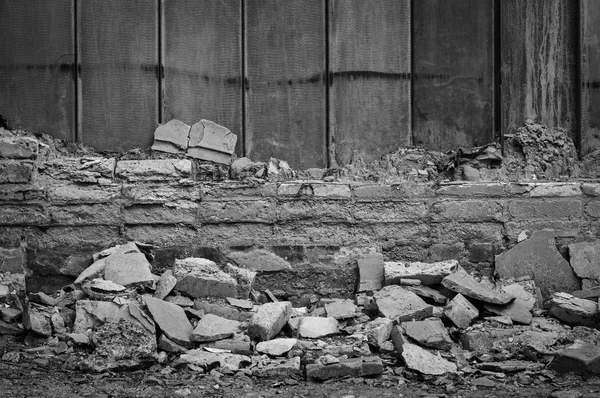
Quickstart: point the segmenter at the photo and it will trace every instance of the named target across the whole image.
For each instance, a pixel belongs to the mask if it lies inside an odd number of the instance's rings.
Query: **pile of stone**
[[[598,326],[598,303],[582,296],[597,299],[598,288],[576,290],[577,297],[556,289],[542,276],[526,270],[526,265],[532,262],[532,249],[551,267],[550,255],[538,246],[540,241],[552,253],[554,239],[550,232],[542,230],[495,259],[499,272],[508,274],[512,259],[525,259],[514,270],[528,275],[507,277],[498,283],[475,279],[454,260],[431,263],[385,262],[381,253],[368,253],[358,260],[359,284],[354,299],[313,297],[309,307],[294,307],[291,302],[279,300],[268,291],[258,292],[252,287],[257,272],[228,263],[219,264],[204,258],[176,259],[172,268],[158,276],[152,273],[150,246],[137,242],[116,246],[94,255],[94,263],[81,274],[74,283],[53,296],[42,293],[30,294],[24,303],[15,293],[0,287],[3,304],[0,334],[21,334],[26,330],[31,334],[47,338],[45,345],[27,350],[35,355],[40,366],[50,357],[70,354],[77,357],[77,366],[96,371],[134,369],[158,363],[173,369],[184,367],[193,371],[235,375],[317,381],[343,378],[385,375],[396,379],[438,377],[450,386],[466,380],[479,387],[490,387],[516,377],[522,385],[553,379],[554,371],[589,375],[598,373],[600,357],[600,332],[592,328]],[[591,260],[600,242],[573,244],[571,259],[578,273],[590,279],[597,278]],[[6,352],[2,360],[18,361],[20,353]],[[542,308],[544,294],[547,298],[547,311]],[[549,271],[562,278],[556,268]]]

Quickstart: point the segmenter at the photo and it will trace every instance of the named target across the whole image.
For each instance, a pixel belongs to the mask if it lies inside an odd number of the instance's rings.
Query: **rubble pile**
[[[21,351],[3,351],[3,361],[16,362],[29,358],[46,367],[51,361],[63,361],[76,368],[98,372],[136,369],[154,366],[168,373],[184,368],[194,372],[270,379],[321,381],[349,378],[375,377],[401,386],[408,379],[435,380],[451,391],[462,385],[486,388],[516,382],[524,386],[553,380],[557,373],[575,372],[585,376],[600,374],[600,342],[598,298],[599,292],[596,264],[586,260],[600,242],[583,242],[571,246],[575,269],[588,279],[589,288],[563,292],[553,282],[522,267],[509,268],[511,251],[528,251],[543,257],[544,248],[534,242],[541,239],[552,252],[553,234],[543,230],[500,256],[497,262],[503,275],[500,281],[476,280],[454,260],[429,263],[386,262],[378,253],[367,254],[356,263],[360,277],[354,299],[314,297],[309,307],[294,307],[290,301],[280,301],[268,291],[258,292],[253,287],[256,271],[202,258],[180,258],[160,276],[152,273],[152,247],[134,241],[95,253],[93,262],[75,282],[53,295],[32,292],[24,299],[13,285],[0,284],[0,335],[27,335],[30,342],[38,340],[44,344]]]

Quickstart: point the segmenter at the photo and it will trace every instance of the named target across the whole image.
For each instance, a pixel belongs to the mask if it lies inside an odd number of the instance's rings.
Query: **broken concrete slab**
[[[387,318],[383,318],[379,317],[369,322],[365,325],[365,330],[368,343],[373,346],[377,348],[381,347],[383,343],[389,339],[391,334],[392,329],[394,325],[393,321]]]
[[[321,363],[308,364],[306,367],[306,376],[308,380],[321,381],[346,377],[362,377],[379,375],[383,373],[383,364],[380,358],[376,356],[367,357],[340,359],[339,362],[325,365]]]
[[[289,359],[272,359],[266,364],[261,363],[252,369],[255,376],[264,378],[277,379],[302,379],[301,364],[301,359],[299,356],[295,356]]]
[[[475,306],[471,303],[461,294],[457,294],[448,304],[444,309],[444,315],[454,323],[458,327],[462,329],[466,328],[479,316],[479,312]]]
[[[256,345],[256,351],[260,353],[269,355],[274,356],[282,356],[288,353],[298,342],[298,340],[294,338],[279,338],[268,341],[260,342]]]
[[[600,313],[598,303],[584,299],[580,299],[566,293],[559,292],[553,294],[551,299],[547,303],[549,314],[566,323],[572,325],[580,325],[593,327],[597,327],[600,321]]]
[[[52,334],[52,326],[51,319],[52,313],[50,308],[42,306],[30,302],[24,307],[23,320],[23,324],[25,328],[42,336],[50,337]]]
[[[414,370],[427,375],[444,375],[444,374],[457,371],[457,366],[453,363],[449,361],[422,348],[417,345],[405,342],[402,346],[402,351],[401,356],[407,368]]]
[[[189,137],[187,155],[194,158],[211,161],[223,164],[229,164],[237,141],[237,135],[233,134],[230,130],[225,127],[211,121],[203,119],[191,126]]]
[[[255,305],[251,302],[252,301],[239,299],[229,297],[225,300],[227,300],[229,304],[235,307],[246,310],[252,310],[254,306]]]
[[[421,285],[423,286],[402,286],[407,290],[412,292],[416,294],[422,298],[430,299],[434,302],[440,304],[446,304],[448,298],[442,294],[438,291],[428,286]]]
[[[194,305],[194,301],[189,298],[185,296],[179,295],[175,295],[173,296],[168,296],[164,298],[164,301],[174,304],[175,304],[181,307],[191,307]]]
[[[514,322],[524,324],[530,324],[533,317],[531,312],[535,306],[536,302],[536,298],[521,285],[519,283],[515,283],[502,287],[503,292],[515,297],[514,301],[505,306],[500,306],[485,303],[484,308],[491,313],[502,316],[507,316]]]
[[[525,276],[529,276],[534,279],[536,286],[540,288],[545,299],[549,298],[554,292],[571,292],[580,289],[580,283],[571,266],[562,256],[556,248],[555,238],[556,234],[554,230],[542,230],[534,232],[530,238],[518,244],[511,249],[495,256],[495,269],[501,279],[517,278]]]
[[[327,317],[305,317],[300,320],[298,331],[299,337],[310,338],[321,338],[339,333],[339,322],[335,318]]]
[[[477,300],[493,304],[505,305],[512,301],[514,297],[508,294],[492,290],[477,281],[463,269],[459,269],[454,273],[445,277],[441,283],[443,286],[455,292]]]
[[[86,300],[78,300],[75,309],[76,314],[73,329],[73,333],[84,333],[89,329],[94,329],[105,323],[116,323],[123,319],[132,321],[136,320],[151,331],[155,332],[154,324],[151,319],[146,319],[145,314],[139,308],[139,304],[130,302],[126,305],[120,305],[113,302]]]
[[[251,312],[241,311],[237,308],[227,304],[213,303],[198,299],[194,300],[194,309],[201,311],[205,314],[212,314],[217,315],[221,317],[242,322],[250,320],[254,314]]]
[[[269,250],[261,249],[253,249],[248,251],[235,251],[228,253],[227,257],[240,267],[257,272],[270,272],[287,271],[292,269],[291,264],[287,261]]]
[[[389,285],[374,293],[374,298],[379,312],[383,317],[388,318],[396,322],[412,320],[418,320],[426,318],[432,315],[433,311],[433,307],[425,302],[415,294],[399,286],[393,285]]]
[[[371,291],[379,290],[383,287],[384,279],[384,261],[382,253],[366,253],[363,257],[358,259],[359,277],[359,283],[358,292]]]
[[[183,309],[175,304],[169,303],[150,296],[145,296],[144,301],[155,322],[167,337],[174,342],[188,348],[193,347],[191,337],[193,330],[192,326],[187,318]]]
[[[156,289],[154,295],[154,297],[161,300],[165,298],[174,288],[177,282],[177,278],[173,276],[172,270],[166,270],[160,277],[158,281]]]
[[[600,262],[598,261],[600,258],[600,239],[593,242],[583,242],[570,244],[568,245],[570,258],[570,264],[577,276],[581,278],[587,278],[595,280],[600,280]]]
[[[550,366],[550,368],[560,374],[569,373],[575,373],[587,377],[600,374],[600,347],[594,345],[577,342],[556,354]]]
[[[432,348],[443,350],[451,350],[453,343],[443,323],[439,320],[425,320],[423,321],[417,321],[403,322],[401,325],[406,335],[422,345]]]
[[[233,277],[219,269],[215,262],[202,258],[188,258],[184,259],[176,259],[173,268],[173,274],[177,280],[175,289],[194,298],[209,297],[218,297],[222,298],[231,297],[236,297],[237,290],[237,284]]]
[[[456,271],[458,264],[458,260],[448,260],[444,261],[431,263],[417,262],[385,262],[384,268],[385,270],[385,285],[401,284],[403,279],[414,280],[420,280],[423,285],[433,285],[438,284],[447,276]]]
[[[234,277],[237,282],[237,298],[244,299],[248,299],[252,290],[253,290],[255,278],[258,272],[247,269],[231,265],[232,264],[227,263],[223,269],[227,273]]]
[[[101,277],[104,275],[104,271],[106,264],[104,257],[99,259],[79,274],[77,278],[73,283],[77,286],[81,285],[85,281]]]
[[[196,342],[209,342],[229,338],[239,331],[241,322],[224,318],[211,314],[207,314],[198,322],[191,335],[191,341]]]
[[[166,352],[175,353],[179,353],[179,354],[187,352],[188,348],[178,344],[169,339],[165,334],[161,334],[158,340],[158,348]]]
[[[235,354],[249,355],[253,354],[250,338],[245,334],[235,334],[232,338],[220,340],[213,343],[209,345],[211,347],[229,351]]]
[[[199,366],[205,369],[209,369],[215,366],[222,367],[226,366],[234,371],[253,363],[250,357],[243,355],[227,353],[214,353],[206,351],[203,349],[193,349],[182,355],[179,357],[183,362]]]
[[[95,278],[90,281],[86,282],[87,287],[93,290],[91,291],[107,294],[114,294],[126,291],[125,287],[119,284],[112,282],[112,281],[99,278]]]
[[[352,318],[356,316],[356,306],[352,300],[347,299],[343,300],[335,300],[324,305],[326,313],[328,317],[332,317],[339,320],[342,319]]]
[[[154,136],[154,142],[151,148],[152,150],[170,153],[180,153],[187,150],[190,130],[190,126],[176,119],[172,119],[166,123],[160,125],[155,129]]]
[[[108,280],[126,287],[131,285],[138,284],[152,285],[154,282],[154,278],[151,272],[151,266],[146,257],[139,249],[135,242],[131,242],[119,247],[117,251],[105,258],[104,279]]]
[[[267,303],[258,307],[257,311],[251,318],[248,330],[248,335],[252,338],[261,341],[270,340],[280,332],[283,327],[290,319],[292,312],[292,306],[290,302],[278,302],[274,303]]]

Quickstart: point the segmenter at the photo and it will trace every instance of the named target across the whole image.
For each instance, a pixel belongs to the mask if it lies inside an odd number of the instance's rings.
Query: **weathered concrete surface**
[[[569,294],[560,292],[554,294],[547,304],[549,314],[568,324],[575,325],[581,325],[593,327],[600,327],[600,313],[598,303],[590,300],[577,298]]]
[[[319,338],[336,334],[340,331],[338,330],[339,323],[335,318],[329,317],[303,317],[299,324],[298,333],[300,337],[311,338]]]
[[[444,309],[444,315],[454,323],[458,327],[464,329],[468,327],[479,315],[479,312],[475,306],[471,303],[461,294],[457,294],[448,304]]]
[[[292,306],[290,302],[278,302],[274,303],[269,303],[259,306],[256,313],[252,317],[248,329],[249,336],[260,341],[266,341],[271,339],[280,332],[283,327],[290,319],[292,312]]]
[[[435,355],[417,345],[405,342],[402,346],[402,353],[400,354],[406,365],[409,369],[415,370],[428,375],[442,375],[451,372],[456,372],[457,368],[454,363],[450,362],[438,355]]]
[[[442,285],[447,288],[468,297],[481,301],[493,304],[505,305],[514,299],[514,297],[505,293],[492,290],[483,285],[478,282],[463,269],[461,269],[456,272],[445,277],[442,281]]]
[[[556,248],[555,240],[556,232],[552,230],[535,231],[530,238],[518,244],[511,249],[496,256],[495,260],[496,270],[501,279],[516,278],[526,276],[532,277],[546,299],[550,297],[554,292],[571,292],[580,289],[580,283],[569,264],[560,254]]]
[[[376,356],[371,357],[341,359],[338,363],[334,363],[325,365],[318,363],[306,365],[306,374],[308,380],[321,381],[348,376],[353,377],[361,377],[377,375],[383,373],[383,365],[381,359]]]
[[[236,297],[236,287],[237,283],[233,277],[219,269],[214,261],[202,258],[188,258],[184,259],[176,259],[173,268],[173,274],[177,279],[177,283],[175,289],[185,293],[194,298],[207,297],[219,297],[223,298],[230,297]]]
[[[392,320],[398,322],[409,320],[418,320],[426,318],[432,315],[433,311],[433,307],[425,302],[415,294],[399,286],[389,285],[374,293],[374,297],[379,313],[384,317]]]
[[[198,323],[192,332],[190,340],[194,342],[209,342],[228,338],[232,336],[240,330],[241,322],[224,318],[211,314],[206,314]]]
[[[385,276],[385,285],[400,284],[402,279],[414,279],[419,280],[425,285],[432,285],[439,284],[444,278],[457,270],[458,264],[457,260],[446,261],[430,263],[416,262],[407,263],[403,262],[385,262],[384,270]]]
[[[194,347],[191,341],[191,335],[193,331],[192,326],[187,318],[183,309],[175,304],[170,303],[145,295],[144,300],[155,322],[167,337],[174,342],[188,348]]]
[[[439,320],[427,320],[425,321],[419,321],[403,322],[401,325],[406,335],[421,344],[433,348],[443,350],[448,350],[452,347],[453,343],[443,323]]]
[[[577,276],[581,278],[587,278],[596,280],[600,280],[600,239],[593,242],[587,242],[575,243],[568,245],[570,257],[570,264]]]
[[[381,289],[383,287],[384,279],[384,264],[383,255],[380,253],[370,253],[358,259],[359,277],[359,285],[358,290],[359,292],[368,291],[373,291]]]

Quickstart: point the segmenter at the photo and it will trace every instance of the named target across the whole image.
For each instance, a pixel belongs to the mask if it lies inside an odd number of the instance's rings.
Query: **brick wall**
[[[382,251],[386,260],[429,261],[457,258],[463,266],[482,275],[492,273],[494,254],[513,246],[522,230],[558,229],[559,245],[587,237],[597,237],[600,214],[600,182],[499,183],[442,183],[438,185],[410,182],[389,185],[351,182],[295,181],[272,182],[259,180],[214,182],[198,181],[198,168],[188,160],[121,160],[93,157],[44,159],[33,154],[5,155],[0,164],[0,272],[8,272],[21,264],[26,271],[28,291],[52,290],[70,282],[92,262],[92,252],[133,239],[155,245],[155,274],[171,265],[175,257],[202,256],[224,263],[232,253],[262,246],[290,263],[292,270],[260,273],[257,283],[259,288],[268,286],[276,295],[298,300],[312,295],[342,296],[353,292],[356,277],[356,259],[367,251]]]

